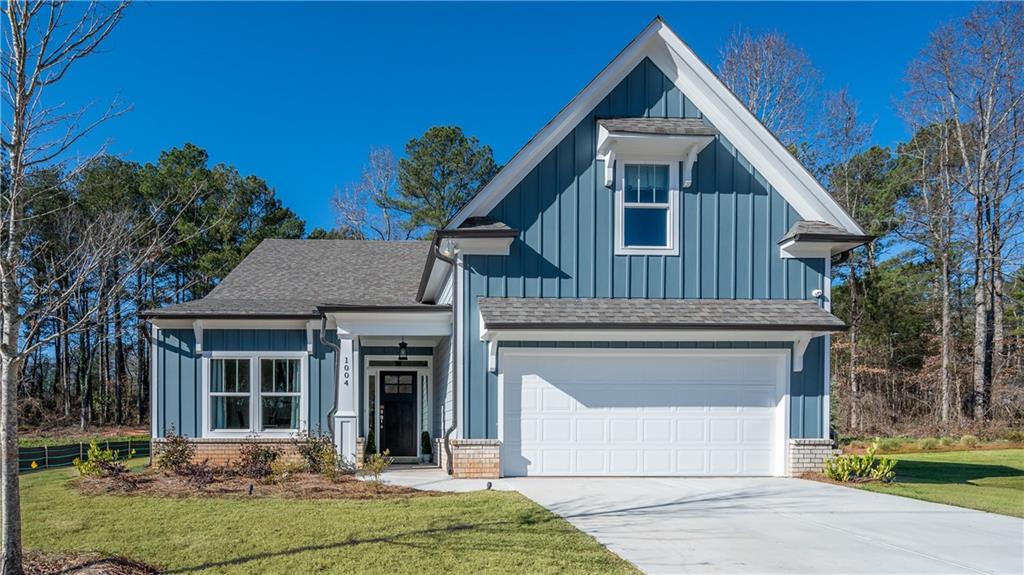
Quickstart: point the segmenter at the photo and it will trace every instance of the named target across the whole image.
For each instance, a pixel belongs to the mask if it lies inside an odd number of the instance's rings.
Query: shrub
[[[939,441],[934,438],[924,438],[919,441],[917,445],[919,449],[924,450],[932,450],[936,449],[939,445]]]
[[[956,442],[955,438],[948,437],[943,437],[939,439],[939,445],[943,447],[948,447],[954,445]]]
[[[314,433],[316,434],[303,434],[298,437],[295,444],[296,449],[304,461],[305,467],[309,472],[323,474],[331,472],[335,468],[338,457],[332,438],[329,434]]]
[[[270,479],[274,482],[280,481],[286,479],[291,476],[305,472],[307,469],[305,463],[299,463],[278,459],[271,463],[271,472]]]
[[[885,482],[891,482],[895,476],[894,469],[897,461],[887,458],[877,458],[875,454],[880,442],[876,440],[864,455],[843,455],[829,458],[824,461],[823,473],[829,478],[835,481],[846,482],[862,482],[875,480]]]
[[[960,440],[961,445],[968,448],[973,448],[975,447],[980,443],[977,437],[973,435],[963,435]]]
[[[382,453],[374,453],[367,458],[359,472],[363,475],[368,476],[372,482],[379,485],[381,481],[381,476],[394,461],[387,449]]]
[[[876,440],[877,448],[880,451],[885,452],[896,451],[901,447],[902,441],[898,438],[885,438]]]
[[[205,460],[198,464],[190,463],[176,472],[184,476],[186,484],[200,491],[204,490],[208,486],[214,481],[214,469],[209,465],[208,460]]]
[[[1005,435],[1005,439],[1011,442],[1018,443],[1024,442],[1024,431],[1018,430],[1009,430]]]
[[[239,475],[251,479],[266,479],[272,475],[272,464],[281,456],[281,450],[275,447],[260,444],[254,441],[248,441],[239,449],[239,460],[236,465],[236,471]]]
[[[110,476],[109,473],[116,467],[115,464],[119,464],[127,469],[124,458],[120,458],[118,452],[109,448],[101,449],[98,446],[96,441],[92,441],[84,461],[79,458],[74,458],[73,463],[74,467],[79,471],[80,475],[96,477],[103,476]]]
[[[157,460],[157,467],[161,469],[171,471],[179,475],[185,474],[189,472],[196,449],[195,445],[184,436],[176,434],[173,426],[166,435],[161,452]]]
[[[432,444],[430,435],[428,431],[423,431],[421,435],[421,450],[422,454],[428,456],[432,454]]]

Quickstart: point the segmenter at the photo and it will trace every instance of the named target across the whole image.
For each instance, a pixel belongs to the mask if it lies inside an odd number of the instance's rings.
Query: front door
[[[382,431],[381,451],[388,450],[391,456],[402,457],[417,457],[416,431],[417,427],[417,397],[416,372],[384,372],[380,374],[381,384],[381,409],[380,420]]]

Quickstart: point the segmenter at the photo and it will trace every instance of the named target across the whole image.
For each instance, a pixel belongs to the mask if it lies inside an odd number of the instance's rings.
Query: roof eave
[[[849,325],[793,324],[670,324],[646,323],[591,323],[585,324],[566,322],[532,323],[528,324],[510,323],[485,323],[486,329],[497,331],[557,330],[586,331],[610,331],[614,330],[629,331],[760,331],[768,332],[817,331],[839,332],[849,330]]]

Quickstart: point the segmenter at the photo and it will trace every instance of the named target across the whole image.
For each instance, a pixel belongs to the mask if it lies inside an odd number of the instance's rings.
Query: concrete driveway
[[[500,480],[500,488],[513,488],[563,517],[647,573],[1024,573],[1024,520],[798,479],[653,478],[631,479],[510,478]]]

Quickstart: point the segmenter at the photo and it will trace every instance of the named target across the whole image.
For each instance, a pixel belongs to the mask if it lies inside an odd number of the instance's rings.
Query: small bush
[[[955,444],[956,440],[950,437],[943,437],[939,439],[939,445],[943,447],[949,447]]]
[[[970,448],[974,448],[980,443],[977,437],[973,435],[965,435],[961,437],[960,442],[963,447]]]
[[[298,437],[295,444],[298,452],[304,460],[306,470],[312,473],[324,474],[334,471],[338,457],[332,438],[329,434],[314,433],[316,434],[303,434]]]
[[[902,445],[902,441],[898,438],[884,438],[882,439],[876,440],[878,451],[885,452],[897,451]]]
[[[430,435],[428,431],[423,431],[421,435],[421,453],[426,456],[432,455],[432,444]]]
[[[389,450],[386,450],[382,453],[374,453],[367,458],[359,472],[361,474],[369,477],[372,482],[379,485],[381,482],[381,476],[392,464],[394,460],[390,455]]]
[[[273,474],[272,464],[281,456],[281,450],[275,447],[260,444],[254,441],[248,441],[239,449],[239,460],[236,464],[235,470],[240,475],[247,478],[261,480],[269,477]]]
[[[120,458],[117,451],[108,448],[102,449],[99,448],[96,441],[92,441],[84,461],[79,458],[73,459],[73,464],[82,476],[90,476],[94,477],[107,476],[105,473],[109,473],[119,464],[126,469],[125,458]]]
[[[1008,430],[1005,435],[1005,439],[1011,442],[1016,443],[1020,443],[1024,442],[1024,431],[1020,430]]]
[[[270,479],[275,482],[287,479],[288,477],[305,472],[307,469],[305,464],[278,459],[271,463],[271,472]]]
[[[176,434],[173,426],[166,435],[164,443],[157,461],[157,467],[164,470],[171,471],[179,475],[183,475],[189,472],[196,449],[195,445],[184,436]]]
[[[127,465],[124,461],[117,460],[111,461],[102,460],[97,462],[97,466],[100,476],[111,479],[115,487],[122,491],[134,491],[138,486],[137,478],[131,472]]]
[[[185,478],[185,483],[201,492],[215,480],[214,469],[209,465],[208,460],[205,460],[198,464],[189,463],[177,473]]]
[[[922,450],[933,450],[940,446],[939,440],[932,438],[924,438],[919,440],[917,444],[918,448]]]
[[[835,481],[846,482],[855,482],[876,481],[889,482],[893,480],[895,476],[894,469],[897,461],[887,458],[877,458],[875,454],[880,442],[876,440],[864,455],[843,455],[829,458],[824,462],[823,473],[829,478]]]

